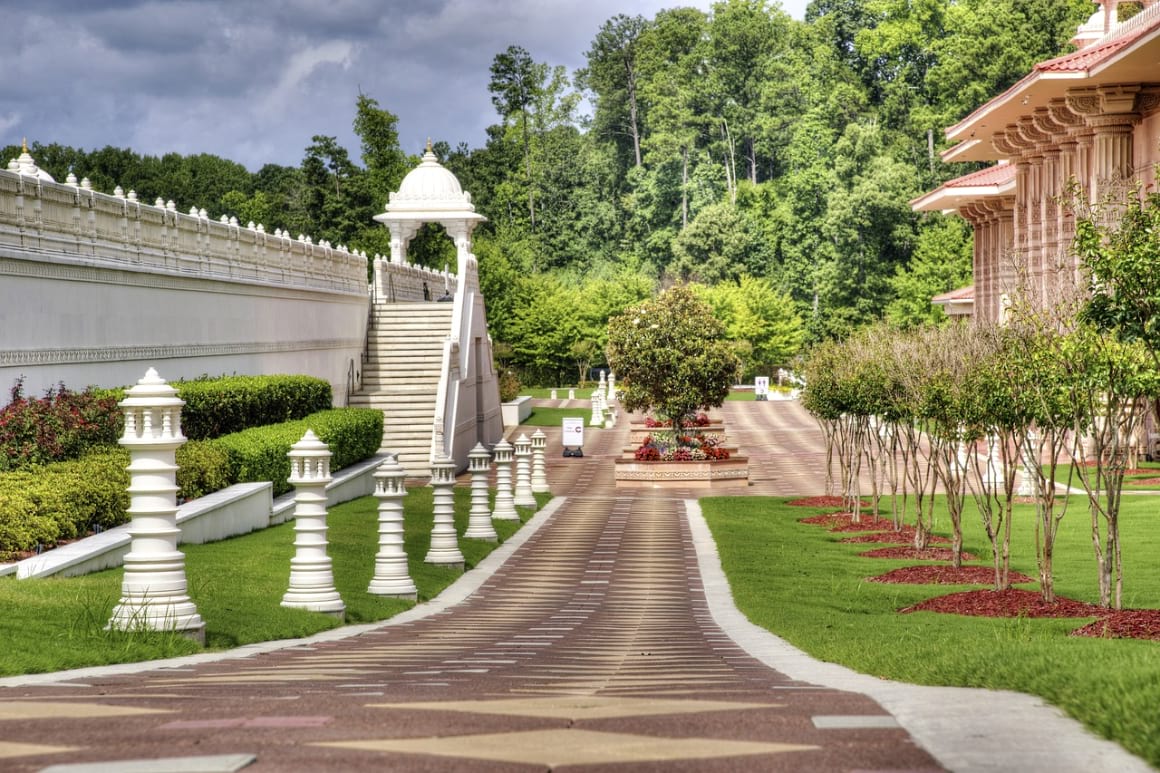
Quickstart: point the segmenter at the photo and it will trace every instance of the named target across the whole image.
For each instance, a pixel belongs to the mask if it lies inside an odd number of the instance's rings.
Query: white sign
[[[769,392],[769,377],[761,376],[757,376],[755,379],[755,395],[759,398],[767,396]]]
[[[584,423],[584,418],[579,418],[567,417],[562,419],[562,445],[566,448],[581,448],[583,445]]]

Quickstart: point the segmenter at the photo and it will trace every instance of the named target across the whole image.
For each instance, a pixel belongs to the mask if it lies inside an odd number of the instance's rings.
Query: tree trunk
[[[682,147],[682,174],[681,197],[681,207],[682,231],[686,228],[688,224],[688,146]]]
[[[635,164],[638,168],[642,166],[642,158],[635,84],[635,74],[629,61],[625,59],[626,78],[629,106],[630,128],[634,148]]]

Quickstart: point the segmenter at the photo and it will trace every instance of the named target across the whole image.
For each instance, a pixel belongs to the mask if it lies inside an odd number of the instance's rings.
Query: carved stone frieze
[[[134,361],[154,361],[165,359],[263,354],[316,350],[349,349],[361,349],[363,342],[360,338],[295,341],[257,342],[210,344],[166,344],[131,346],[81,347],[72,348],[0,351],[0,367]]]

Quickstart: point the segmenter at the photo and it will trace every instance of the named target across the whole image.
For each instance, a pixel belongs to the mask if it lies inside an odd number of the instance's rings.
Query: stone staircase
[[[368,357],[363,366],[361,389],[350,397],[350,406],[378,408],[384,412],[384,433],[381,450],[397,454],[409,477],[429,477],[433,425],[444,341],[450,333],[453,303],[410,302],[406,303],[378,303],[373,312],[373,326],[368,337]]]

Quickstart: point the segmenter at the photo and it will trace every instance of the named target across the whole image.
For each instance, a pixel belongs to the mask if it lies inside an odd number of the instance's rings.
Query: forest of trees
[[[939,319],[929,297],[970,282],[970,231],[960,219],[912,212],[908,200],[974,167],[940,163],[945,128],[1022,77],[1038,61],[1064,52],[1079,23],[1091,13],[1091,0],[812,0],[801,23],[767,0],[721,0],[707,13],[687,7],[664,10],[651,17],[616,15],[599,28],[586,53],[587,66],[576,72],[534,59],[518,44],[497,53],[491,64],[489,90],[498,115],[483,147],[436,142],[435,151],[489,219],[475,234],[491,329],[504,357],[530,381],[548,383],[571,379],[602,359],[607,318],[665,285],[692,281],[725,323],[750,373],[789,362],[800,346],[843,336],[882,316],[903,326]],[[105,192],[119,184],[151,202],[157,196],[252,221],[375,253],[388,253],[388,232],[371,219],[416,161],[400,148],[395,116],[369,95],[358,96],[352,122],[362,146],[353,153],[330,136],[314,136],[298,168],[268,164],[256,172],[214,155],[148,157],[112,146],[90,152],[52,144],[32,146],[37,163],[60,180],[71,170]],[[411,257],[438,267],[455,256],[449,241],[427,231],[412,246]]]

